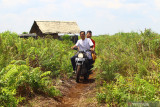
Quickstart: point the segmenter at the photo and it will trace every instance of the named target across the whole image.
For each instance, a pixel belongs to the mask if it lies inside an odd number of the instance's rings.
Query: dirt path
[[[80,82],[81,83],[76,83],[72,86],[70,87],[67,93],[65,93],[65,94],[60,100],[61,103],[55,106],[58,107],[72,107],[76,106],[74,107],[80,106],[79,104],[81,101],[82,97],[86,97],[84,96],[88,94],[87,93],[93,89],[93,85],[95,84],[95,80],[94,76],[95,78],[95,73],[91,74],[88,81],[84,82],[82,78]]]
[[[83,81],[83,77],[80,82],[81,83],[76,83],[75,81],[75,77],[74,77],[71,79],[65,80],[67,79],[61,80],[60,80],[61,85],[57,85],[56,89],[57,88],[61,91],[62,95],[62,97],[51,98],[51,97],[43,95],[36,94],[35,97],[29,100],[28,101],[27,103],[23,105],[19,105],[18,107],[96,107],[97,102],[95,98],[95,92],[96,94],[95,85],[95,72],[89,76],[89,80],[85,82]]]

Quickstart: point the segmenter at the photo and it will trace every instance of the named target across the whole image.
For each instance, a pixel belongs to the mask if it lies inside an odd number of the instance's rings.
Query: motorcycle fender
[[[76,65],[82,65],[82,63],[76,63]]]

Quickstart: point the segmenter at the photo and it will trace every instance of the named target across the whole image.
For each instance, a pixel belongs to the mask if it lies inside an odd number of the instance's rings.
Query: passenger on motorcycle
[[[93,50],[93,45],[94,45],[90,38],[85,38],[85,31],[81,31],[80,34],[81,39],[77,41],[77,42],[72,48],[71,46],[72,49],[77,48],[79,49],[79,51],[89,50]],[[88,63],[88,69],[87,67],[88,71],[90,71],[92,63],[93,63],[91,52],[92,51],[87,51]],[[73,68],[73,72],[75,73],[76,68],[75,70],[76,67],[75,58],[79,56],[77,54],[75,55],[72,57],[71,56],[71,61]]]
[[[93,50],[91,51],[95,51],[95,41],[91,38],[92,36],[92,31],[88,30],[87,33],[87,38],[90,38],[94,45],[93,46]]]
[[[87,31],[87,38],[90,38],[94,45],[93,46],[93,50],[91,50],[92,54],[92,58],[94,63],[96,58],[95,47],[95,41],[91,38],[92,36],[92,31],[88,30],[90,31]]]

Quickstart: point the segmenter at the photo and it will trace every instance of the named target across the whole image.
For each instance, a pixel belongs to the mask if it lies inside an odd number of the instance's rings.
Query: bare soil
[[[80,83],[73,83],[73,85],[69,88],[67,89],[69,89],[60,100],[62,102],[59,104],[55,106],[57,107],[83,107],[87,106],[87,107],[91,106],[89,107],[94,107],[96,100],[97,99],[94,99],[95,94],[94,90],[95,92],[95,79],[94,77],[95,73],[94,73],[89,77],[88,81],[84,81],[83,78],[81,79]],[[75,82],[75,79],[74,80]]]
[[[90,75],[88,81],[84,81],[82,77],[79,84],[75,82],[75,77],[72,78],[67,80],[60,80],[60,84],[55,88],[57,88],[61,91],[62,95],[61,97],[52,98],[47,96],[41,95],[35,95],[35,97],[29,100],[23,107],[97,107],[97,102],[95,98],[96,91],[95,86],[96,88],[95,79],[95,72],[92,72],[94,73]]]

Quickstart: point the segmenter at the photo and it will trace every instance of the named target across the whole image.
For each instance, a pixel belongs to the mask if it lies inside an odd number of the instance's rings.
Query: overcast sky
[[[105,34],[113,34],[119,32],[123,32],[138,31],[143,30],[146,28],[150,28],[155,32],[160,33],[160,0],[0,0],[0,32],[4,32],[4,31],[8,30],[19,33],[25,32],[23,31],[29,32],[34,20],[46,20],[69,21],[76,21],[79,26],[81,30],[92,30],[94,35]]]

